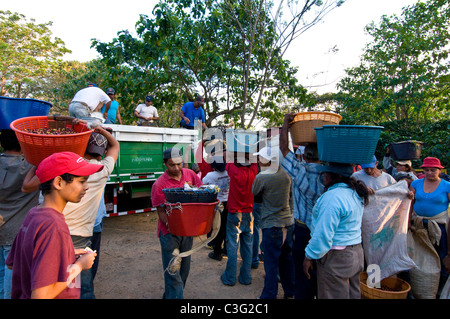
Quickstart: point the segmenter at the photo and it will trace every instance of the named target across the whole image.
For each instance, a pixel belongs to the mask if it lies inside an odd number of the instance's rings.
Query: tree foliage
[[[37,24],[34,19],[27,20],[25,16],[21,14],[8,11],[0,11],[0,76],[1,80],[0,85],[0,96],[6,95],[24,98],[30,96],[38,98],[43,96],[47,79],[47,75],[54,70],[60,57],[71,51],[64,47],[64,42],[58,37],[53,38],[50,28],[52,22]]]
[[[372,41],[367,44],[361,58],[361,64],[346,71],[347,75],[338,85],[340,90],[338,98],[342,105],[341,110],[350,117],[357,117],[363,122],[415,119],[416,124],[422,121],[448,118],[449,110],[449,69],[450,11],[448,1],[440,0],[430,0],[426,2],[418,2],[411,6],[403,8],[401,16],[383,16],[378,24],[372,23],[366,26],[366,32],[372,37]]]
[[[197,93],[205,97],[205,110],[208,126],[214,119],[220,124],[232,123],[236,126],[245,127],[251,126],[256,117],[265,117],[270,123],[279,121],[281,108],[290,106],[296,108],[307,102],[307,92],[298,82],[296,78],[297,69],[282,57],[285,50],[296,36],[310,27],[343,1],[315,1],[305,0],[298,11],[298,2],[286,1],[286,10],[293,15],[289,18],[284,18],[281,4],[273,14],[273,2],[263,0],[249,0],[236,2],[227,0],[210,0],[206,1],[190,0],[175,1],[171,0],[162,0],[153,8],[152,16],[142,15],[136,25],[137,38],[125,30],[118,33],[118,37],[108,44],[94,40],[93,45],[102,56],[107,65],[111,77],[119,76],[119,87],[134,98],[150,93],[156,94],[164,110],[176,113],[186,101],[192,100]],[[307,14],[312,14],[309,22]]]

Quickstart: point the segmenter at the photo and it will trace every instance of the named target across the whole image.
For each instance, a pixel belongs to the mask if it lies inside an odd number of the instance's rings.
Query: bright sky
[[[382,15],[400,15],[403,7],[413,5],[418,0],[347,0],[343,6],[334,10],[324,18],[323,22],[310,29],[296,40],[284,57],[299,67],[299,77],[300,83],[311,90],[321,93],[336,91],[335,86],[344,73],[345,68],[357,65],[364,45],[371,39],[364,34],[364,27],[372,21],[378,22]],[[23,13],[28,19],[34,18],[37,23],[53,22],[51,29],[54,36],[61,38],[73,53],[64,57],[68,60],[88,61],[97,57],[97,53],[94,49],[90,49],[91,39],[95,38],[107,43],[117,36],[117,32],[128,29],[133,34],[140,14],[152,15],[153,7],[159,0],[129,0],[125,1],[109,0],[80,0],[71,2],[51,0],[18,0],[14,1],[1,1],[0,10]],[[335,45],[339,50],[335,55],[327,52]]]

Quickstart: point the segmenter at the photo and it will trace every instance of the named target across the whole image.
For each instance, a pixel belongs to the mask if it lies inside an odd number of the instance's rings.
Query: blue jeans
[[[6,260],[9,253],[11,249],[11,245],[3,245],[5,246],[0,246],[0,299],[11,299],[12,279],[12,270],[8,269],[5,263]]]
[[[260,228],[261,216],[261,212],[260,212],[262,204],[260,203],[254,203],[253,206],[253,215],[254,219],[253,228],[253,240],[252,267],[256,269],[259,265],[259,256],[258,256],[260,249],[260,234],[259,232]]]
[[[90,117],[90,113],[87,107],[84,105],[80,103],[76,102],[73,102],[69,104],[69,116],[71,116],[76,118],[80,118]]]
[[[80,299],[95,299],[92,272],[92,268],[84,270],[80,273],[81,289],[80,295]],[[75,249],[83,249],[87,247],[91,248],[92,241],[92,237],[85,237],[72,235],[74,236],[71,236],[73,244]]]
[[[227,232],[226,237],[227,259],[228,257],[226,268],[221,277],[223,283],[227,285],[233,285],[236,283],[237,267],[237,253],[238,247],[240,244],[240,252],[242,263],[238,279],[240,283],[246,285],[251,284],[251,272],[253,237],[253,217],[252,213],[228,213],[227,220]]]
[[[285,239],[283,243],[283,229],[279,227],[266,228],[262,230],[263,238],[262,243],[264,251],[264,264],[265,274],[264,287],[260,297],[262,299],[276,299],[278,292],[278,273],[279,273],[281,284],[283,288],[285,297],[294,297],[294,266],[292,254],[294,225],[285,227],[287,231]]]
[[[169,233],[164,235],[160,231],[160,241],[165,285],[164,299],[183,299],[183,291],[189,274],[190,268],[191,257],[189,256],[182,258],[180,270],[173,274],[171,274],[166,270],[170,262],[174,256],[172,254],[175,248],[179,249],[180,253],[188,251],[193,247],[193,237],[182,237],[173,235]]]

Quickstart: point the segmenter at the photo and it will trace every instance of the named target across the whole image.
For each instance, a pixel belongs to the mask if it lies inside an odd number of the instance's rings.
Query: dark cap
[[[318,170],[322,172],[326,172],[333,173],[344,176],[349,177],[354,173],[354,170],[352,165],[351,164],[337,163],[328,163],[328,165],[322,165],[318,167]]]
[[[115,90],[113,88],[109,88],[106,90],[106,94],[115,94]]]
[[[153,101],[153,97],[154,96],[150,95],[146,97],[145,100],[146,101],[152,102]]]
[[[94,154],[102,156],[104,153],[108,144],[106,137],[101,134],[94,132],[90,135],[89,141],[86,150],[86,152],[90,154]]]
[[[177,148],[168,148],[170,149],[166,149],[163,153],[163,160],[166,160],[174,158],[182,157],[182,155],[181,150],[180,150]]]

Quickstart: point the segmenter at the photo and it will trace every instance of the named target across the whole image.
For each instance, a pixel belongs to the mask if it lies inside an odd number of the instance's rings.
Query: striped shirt
[[[281,165],[292,178],[294,215],[294,218],[300,222],[305,224],[310,229],[312,217],[312,211],[315,204],[324,191],[324,187],[320,179],[320,172],[317,168],[321,165],[317,163],[307,163],[301,162],[295,157],[294,153],[290,152],[284,157]]]

